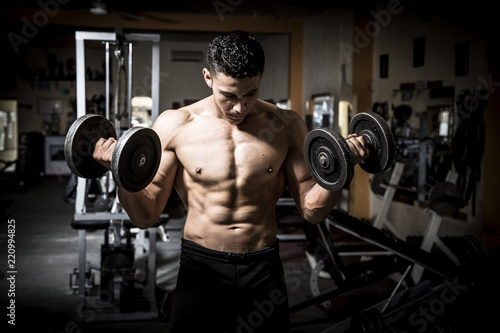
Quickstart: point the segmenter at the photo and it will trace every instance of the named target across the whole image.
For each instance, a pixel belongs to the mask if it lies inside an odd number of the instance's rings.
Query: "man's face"
[[[223,117],[225,117],[231,124],[238,124],[242,123],[253,107],[258,98],[262,76],[261,75],[250,78],[236,79],[217,72],[216,76],[211,75],[208,70],[204,69],[203,73],[208,86],[212,88],[215,102]]]

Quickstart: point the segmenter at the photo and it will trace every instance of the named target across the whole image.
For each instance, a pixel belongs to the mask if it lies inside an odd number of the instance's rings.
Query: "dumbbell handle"
[[[145,154],[140,154],[137,156],[136,163],[138,167],[140,167],[144,166],[146,164],[147,158]],[[102,138],[97,138],[93,140],[92,140],[89,146],[89,150],[90,156],[93,156],[97,142]],[[111,138],[105,139],[108,140],[113,137],[109,137]]]
[[[371,153],[376,151],[377,149],[376,139],[373,137],[373,133],[369,131],[365,130],[361,132],[361,135],[365,140],[367,144],[369,152]]]
[[[325,149],[327,151],[322,151],[318,153],[317,159],[320,166],[325,169],[332,169],[336,166],[334,164],[334,160],[331,156],[332,152],[328,151]],[[373,139],[372,139],[370,134],[368,131],[364,131],[367,133],[362,133],[361,135],[365,140],[367,144],[370,153],[376,149],[376,146]]]
[[[92,139],[89,145],[89,155],[92,156],[93,156],[94,151],[98,141],[103,138],[93,138],[95,139]],[[110,138],[104,138],[104,139],[108,140]]]

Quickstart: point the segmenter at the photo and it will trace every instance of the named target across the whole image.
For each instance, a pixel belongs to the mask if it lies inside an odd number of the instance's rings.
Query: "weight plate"
[[[106,173],[107,168],[95,161],[92,156],[96,142],[101,138],[107,139],[111,137],[116,138],[116,132],[113,125],[109,120],[102,116],[94,114],[87,114],[77,119],[69,129],[65,139],[64,151],[66,162],[72,172],[80,177],[90,179],[102,177]]]
[[[363,112],[355,115],[351,120],[349,127],[349,133],[351,134],[364,135],[368,142],[370,149],[370,156],[359,163],[360,167],[368,173],[375,174],[388,169],[391,167],[394,161],[395,153],[395,143],[390,128],[384,119],[379,115],[373,112]]]
[[[458,280],[460,284],[464,284],[473,285],[485,277],[489,273],[490,261],[490,256],[489,254],[477,238],[470,234],[467,234],[459,238],[454,252],[459,262]]]
[[[389,172],[382,172],[373,175],[370,181],[370,187],[373,193],[380,196],[384,196],[385,194],[386,189],[388,186],[391,175]]]
[[[161,155],[161,145],[160,140],[155,131],[149,128],[139,127],[133,127],[123,133],[118,142],[113,153],[111,169],[115,183],[121,188],[130,192],[136,192],[141,190],[147,186],[155,176],[159,166]]]
[[[321,128],[310,131],[306,137],[304,145],[304,152],[306,165],[312,177],[319,185],[328,190],[332,191],[336,191],[341,189],[351,182],[354,172],[354,163],[350,149],[345,139],[337,132],[330,128]]]
[[[448,182],[443,181],[438,183],[432,187],[429,193],[429,207],[439,215],[442,216],[448,216],[452,215],[455,211],[465,204],[463,199],[460,194],[458,187],[454,183]]]
[[[489,257],[488,253],[477,238],[470,234],[468,234],[461,237],[460,240],[459,252],[457,256],[461,266],[465,268],[476,267],[483,264],[488,261]]]

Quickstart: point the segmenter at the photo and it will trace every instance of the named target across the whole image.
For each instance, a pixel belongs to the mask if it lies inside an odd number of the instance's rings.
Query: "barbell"
[[[332,128],[324,127],[311,130],[307,135],[304,144],[304,152],[306,165],[312,177],[320,186],[331,191],[340,190],[350,183],[353,177],[355,165],[351,151],[345,138]],[[373,112],[364,112],[354,115],[349,126],[349,133],[361,136],[365,139],[369,150],[369,156],[359,163],[360,167],[368,173],[375,174],[389,169],[393,163],[395,154],[395,143],[390,129],[385,120],[379,115]]]
[[[159,137],[153,129],[142,127],[132,127],[121,135],[113,152],[111,164],[111,172],[116,185],[129,192],[137,192],[146,187],[153,179],[158,169],[161,156],[161,145]],[[105,117],[94,114],[87,114],[77,119],[69,129],[65,140],[64,151],[67,164],[72,172],[83,178],[92,179],[102,177],[108,170],[93,158],[93,153],[97,142],[102,138],[117,138],[116,131],[112,123]]]

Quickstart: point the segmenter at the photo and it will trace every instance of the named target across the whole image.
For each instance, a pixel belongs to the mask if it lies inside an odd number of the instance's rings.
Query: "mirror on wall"
[[[334,115],[334,104],[335,98],[329,94],[316,94],[312,95],[310,99],[306,101],[306,108],[307,112],[305,116],[306,123],[309,130],[317,128],[326,127],[330,127],[334,128],[335,124]]]
[[[395,136],[402,138],[430,138],[451,139],[453,120],[454,97],[455,93],[454,87],[437,88],[415,90],[394,90],[391,106],[393,112],[392,123]]]
[[[451,167],[451,147],[454,129],[454,109],[455,87],[438,87],[436,88],[414,89],[406,89],[394,90],[391,105],[391,126],[397,146],[396,160],[405,164],[405,168],[399,185],[406,188],[416,189],[413,191],[400,192],[404,196],[420,201],[426,201],[429,190],[437,183],[444,180]]]

